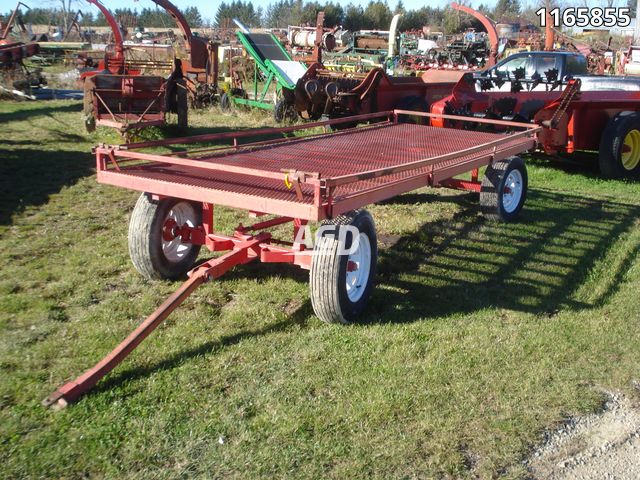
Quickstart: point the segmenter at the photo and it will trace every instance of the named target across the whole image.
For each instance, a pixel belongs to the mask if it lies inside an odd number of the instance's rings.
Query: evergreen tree
[[[504,17],[509,18],[513,17],[517,17],[520,13],[521,8],[519,0],[498,0],[495,8],[493,14],[495,20],[500,21]]]

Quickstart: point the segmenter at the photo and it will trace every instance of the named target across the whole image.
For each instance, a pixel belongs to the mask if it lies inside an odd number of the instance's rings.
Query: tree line
[[[364,6],[353,3],[344,4],[334,1],[323,3],[317,1],[291,0],[278,0],[269,4],[265,8],[255,7],[253,2],[242,0],[221,1],[214,19],[205,19],[195,5],[182,10],[191,28],[210,27],[233,27],[233,18],[238,19],[250,27],[285,28],[289,25],[315,25],[318,12],[325,11],[325,26],[341,25],[347,30],[374,29],[387,30],[394,14],[402,13],[401,30],[421,29],[425,25],[443,29],[448,34],[466,25],[472,25],[476,23],[469,17],[448,7],[435,7],[427,6],[416,9],[405,9],[402,0],[399,0],[393,8],[384,0],[371,0]],[[121,8],[113,10],[115,18],[127,27],[145,27],[174,28],[174,22],[167,12],[159,8],[144,8],[140,9]],[[67,25],[69,15],[75,16],[77,11],[65,11],[59,8],[34,8],[21,12],[24,23],[59,25]],[[496,20],[512,19],[523,13],[519,0],[499,0],[493,9],[482,4],[478,9]],[[91,11],[80,8],[79,25],[88,26],[106,26],[107,22],[101,13],[94,15]]]
[[[65,18],[76,17],[81,26],[105,26],[109,25],[100,11],[95,16],[92,11],[81,8],[67,12],[59,8],[33,8],[20,12],[24,23],[49,25],[56,26],[66,25]],[[126,26],[157,27],[161,28],[165,27],[170,28],[175,27],[175,22],[165,10],[157,8],[144,8],[140,10],[128,8],[117,8],[111,11],[115,18],[121,23]],[[189,7],[181,11],[191,27],[202,27],[206,25],[197,7]],[[8,18],[10,11],[3,17]]]

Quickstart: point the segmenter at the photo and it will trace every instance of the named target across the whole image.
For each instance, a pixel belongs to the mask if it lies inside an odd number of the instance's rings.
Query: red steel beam
[[[107,155],[114,153],[121,156],[132,159],[144,160],[162,163],[198,168],[206,170],[256,176],[284,181],[288,172],[276,172],[237,166],[206,161],[172,157],[156,154],[151,154],[129,151],[114,152],[112,149],[98,147],[95,152]],[[303,172],[313,178],[300,179],[300,183],[306,183],[314,185],[319,184],[319,173]]]
[[[521,128],[529,130],[536,131],[540,129],[537,125],[529,123],[490,119],[470,117],[437,113],[423,112],[395,109],[392,114],[399,115],[405,115],[444,119],[468,122],[473,123],[480,123],[501,126],[507,126]]]
[[[440,182],[440,185],[444,187],[455,189],[465,190],[469,191],[480,192],[481,188],[481,183],[477,181],[464,180],[451,178]]]
[[[487,31],[490,42],[490,52],[487,64],[488,67],[495,65],[497,59],[499,40],[497,31],[494,22],[480,12],[469,7],[455,2],[450,5],[453,9],[461,11],[474,17],[481,22]]]
[[[109,10],[98,0],[86,0],[87,2],[96,6],[101,11],[113,33],[116,55],[115,60],[123,65],[125,60],[124,51],[124,39],[118,23]]]
[[[251,137],[282,133],[288,133],[296,131],[341,124],[375,119],[378,118],[389,117],[393,114],[392,110],[353,116],[337,119],[307,123],[283,127],[258,129],[241,132],[229,132],[210,134],[206,134],[161,140],[120,145],[115,147],[120,150],[130,150],[142,148],[181,144],[207,142]],[[338,133],[331,133],[331,135],[344,134],[349,132],[340,132]]]
[[[232,192],[214,190],[203,187],[158,181],[141,177],[136,177],[111,171],[100,170],[96,173],[98,182],[168,197],[175,197],[193,201],[224,205],[230,207],[245,210],[254,210],[277,215],[283,214],[314,221],[325,219],[325,212],[322,206],[305,203],[240,194]]]

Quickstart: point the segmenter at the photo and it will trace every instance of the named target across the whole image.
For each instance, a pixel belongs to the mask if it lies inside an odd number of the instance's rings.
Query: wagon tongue
[[[247,263],[257,258],[260,243],[267,242],[271,234],[264,232],[236,244],[233,250],[221,256],[203,263],[191,271],[190,276],[177,290],[124,340],[114,349],[94,366],[74,380],[65,384],[42,401],[43,406],[59,410],[72,403],[91,388],[121,362],[165,319],[199,286],[205,282],[219,277],[236,265]]]

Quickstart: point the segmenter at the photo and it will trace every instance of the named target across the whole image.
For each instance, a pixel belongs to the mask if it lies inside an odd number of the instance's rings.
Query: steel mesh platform
[[[500,139],[505,140],[498,146],[470,154],[457,156],[430,166],[418,168],[373,179],[356,181],[336,187],[332,194],[332,202],[337,203],[359,192],[392,184],[428,173],[438,176],[438,172],[450,172],[452,168],[474,159],[494,154],[498,158],[501,152],[526,150],[532,139],[520,137],[510,140],[503,134],[439,128],[421,125],[384,123],[377,125],[308,138],[302,137],[274,145],[246,147],[237,151],[209,154],[190,158],[207,163],[238,166],[270,172],[297,171],[320,174],[321,180],[383,168],[400,166],[408,163],[461,151]],[[140,165],[121,166],[118,172],[112,174],[146,180],[138,189],[153,185],[162,186],[150,191],[163,194],[171,191],[171,186],[193,187],[204,193],[210,191],[218,193],[216,203],[220,203],[220,192],[247,197],[247,209],[255,209],[254,202],[250,198],[270,199],[288,204],[301,204],[312,206],[314,202],[314,185],[301,184],[302,198],[298,197],[294,189],[287,188],[283,181],[255,176],[152,162]],[[288,215],[288,211],[264,212]],[[239,207],[235,201],[231,206]]]

